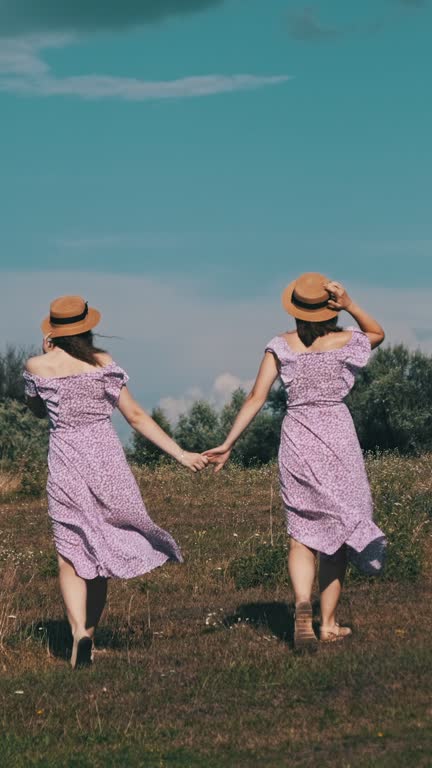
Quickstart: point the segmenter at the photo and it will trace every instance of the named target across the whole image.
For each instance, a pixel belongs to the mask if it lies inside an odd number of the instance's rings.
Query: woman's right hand
[[[229,459],[231,454],[232,448],[225,446],[227,445],[222,444],[222,445],[213,449],[208,450],[203,453],[203,456],[208,458],[209,463],[216,465],[214,471],[216,473],[222,469]]]
[[[209,464],[209,459],[204,455],[197,453],[190,452],[186,451],[182,451],[178,459],[179,463],[183,466],[189,469],[195,473],[205,468]]]

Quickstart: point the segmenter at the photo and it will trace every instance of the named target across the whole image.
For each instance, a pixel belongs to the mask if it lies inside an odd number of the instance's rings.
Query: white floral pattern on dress
[[[281,491],[287,518],[287,531],[294,539],[325,555],[332,556],[343,544],[347,544],[350,558],[366,573],[378,573],[383,567],[386,543],[384,535],[373,521],[373,504],[362,452],[349,410],[343,401],[353,386],[358,373],[368,362],[372,350],[367,335],[355,328],[350,328],[353,336],[344,347],[323,352],[295,353],[283,336],[275,336],[265,348],[277,358],[281,380],[287,394],[287,412],[282,425],[279,455],[279,468]]]
[[[56,549],[62,556],[73,564],[78,575],[88,580],[96,577],[131,578],[146,573],[169,560],[182,562],[180,550],[171,535],[154,524],[147,512],[138,487],[110,418],[128,377],[124,370],[114,363],[91,372],[59,378],[44,378],[25,372],[26,394],[30,397],[40,396],[46,405],[50,421],[50,439],[48,459],[48,509],[52,524]]]

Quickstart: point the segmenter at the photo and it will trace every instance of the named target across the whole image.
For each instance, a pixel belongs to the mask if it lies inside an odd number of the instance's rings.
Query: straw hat
[[[338,311],[328,308],[328,302],[330,298],[329,292],[324,287],[327,282],[329,282],[327,278],[319,273],[311,272],[302,275],[287,286],[282,295],[282,303],[285,309],[288,313],[296,318],[312,322],[317,322],[329,320],[338,315]]]
[[[98,324],[101,316],[100,312],[93,308],[89,308],[87,302],[79,296],[63,296],[54,300],[50,306],[50,315],[43,320],[41,327],[44,336],[57,337],[74,335],[83,333],[90,330]]]

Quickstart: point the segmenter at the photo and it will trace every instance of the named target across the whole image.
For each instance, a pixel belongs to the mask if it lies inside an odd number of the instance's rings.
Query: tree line
[[[412,351],[403,345],[378,349],[368,366],[362,370],[355,386],[346,401],[352,415],[364,451],[398,450],[401,454],[413,455],[432,451],[432,357],[419,351]],[[29,351],[10,346],[0,356],[0,460],[9,464],[28,456],[33,460],[45,457],[47,445],[47,424],[32,417],[25,405],[22,370]],[[223,441],[246,397],[246,393],[239,388],[233,394],[229,403],[219,411],[206,401],[196,401],[186,414],[181,415],[176,426],[171,425],[160,407],[153,410],[152,415],[159,425],[179,442],[184,449],[198,452],[217,445]],[[285,391],[277,384],[272,391],[265,406],[238,442],[233,452],[233,459],[244,467],[266,463],[277,457],[280,430],[285,411]],[[138,464],[154,465],[165,459],[160,451],[143,437],[135,433],[127,448],[128,460]]]

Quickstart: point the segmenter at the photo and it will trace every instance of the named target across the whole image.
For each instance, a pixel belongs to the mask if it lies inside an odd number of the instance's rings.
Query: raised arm
[[[325,288],[330,293],[331,297],[328,303],[329,308],[339,311],[343,309],[349,313],[356,321],[361,329],[368,337],[371,343],[372,349],[377,347],[384,341],[385,333],[381,325],[370,315],[351,299],[343,286],[338,282],[332,281],[326,284]]]
[[[208,459],[200,454],[183,451],[172,438],[168,436],[152,418],[134,399],[131,395],[126,386],[121,391],[118,403],[118,408],[126,420],[132,428],[149,440],[168,455],[176,459],[179,463],[195,472],[204,468],[208,463]]]
[[[270,390],[279,374],[276,359],[270,351],[266,353],[261,363],[255,383],[238,414],[230,431],[223,444],[216,448],[204,452],[204,455],[208,457],[211,463],[215,465],[215,472],[220,471],[228,460],[233,446],[261,409],[267,400]]]

